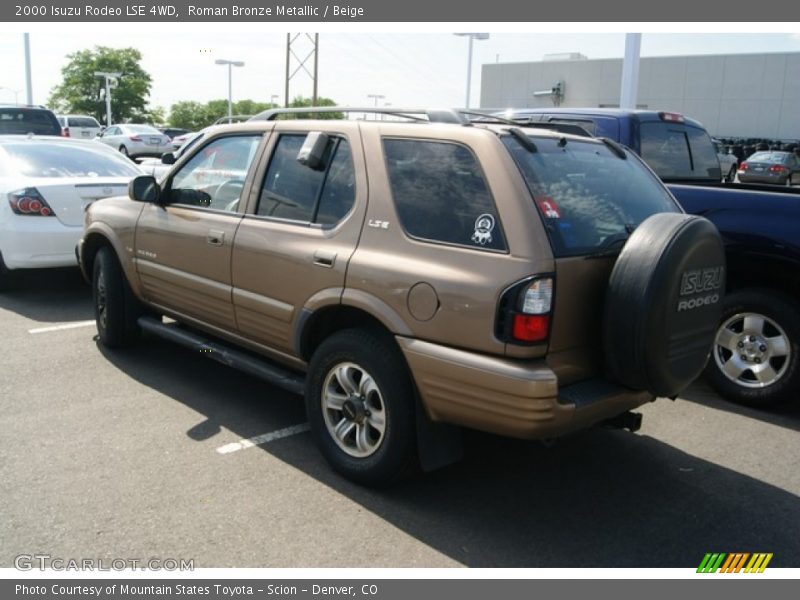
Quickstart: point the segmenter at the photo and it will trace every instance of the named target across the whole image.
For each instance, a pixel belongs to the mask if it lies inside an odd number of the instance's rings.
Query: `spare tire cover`
[[[725,254],[721,238],[713,223],[701,217],[675,213],[664,213],[651,216],[634,231],[623,248],[615,264],[608,285],[604,309],[603,340],[607,367],[612,377],[629,388],[648,391],[657,396],[674,397],[686,388],[702,371],[707,361],[721,314],[722,299],[725,288]]]

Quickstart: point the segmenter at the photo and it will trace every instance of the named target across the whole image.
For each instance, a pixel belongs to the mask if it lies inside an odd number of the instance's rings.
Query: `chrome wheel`
[[[383,442],[386,430],[387,411],[381,392],[372,376],[360,366],[350,361],[335,365],[328,373],[322,386],[321,406],[325,424],[332,438],[343,451],[352,457],[361,458],[369,457],[377,451]]]
[[[773,320],[759,313],[747,312],[733,315],[720,326],[716,335],[713,355],[718,368],[730,381],[748,388],[763,388],[774,384],[780,380],[787,371],[791,357],[791,345],[788,337],[782,328]]]

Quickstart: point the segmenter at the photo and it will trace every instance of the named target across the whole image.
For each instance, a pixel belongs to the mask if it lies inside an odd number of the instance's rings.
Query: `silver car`
[[[743,183],[764,183],[790,186],[794,183],[800,182],[800,161],[794,153],[782,151],[764,151],[753,154],[740,164],[738,172],[739,181]]]
[[[101,142],[108,145],[131,158],[148,156],[159,157],[163,154],[172,150],[171,140],[168,136],[162,133],[152,126],[143,124],[118,124],[109,127],[99,135],[96,139]]]

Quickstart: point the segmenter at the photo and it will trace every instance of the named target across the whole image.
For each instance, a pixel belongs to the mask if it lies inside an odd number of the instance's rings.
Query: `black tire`
[[[1,253],[0,256],[0,292],[5,291],[12,289],[13,285],[13,274],[6,266],[4,262]]]
[[[800,388],[800,305],[788,296],[770,289],[746,289],[732,293],[726,297],[706,375],[710,384],[723,398],[736,403],[754,407],[770,407],[796,398]],[[757,318],[751,320],[750,329],[756,340],[750,340],[745,325],[745,315],[756,315],[764,318],[763,326],[759,327]],[[762,365],[768,365],[776,376],[764,371]],[[742,367],[748,367],[737,376],[736,372]],[[741,353],[737,359],[733,349]],[[783,346],[787,353],[782,358]]]
[[[416,460],[415,398],[413,385],[401,352],[389,335],[378,331],[355,329],[349,329],[335,333],[321,344],[314,353],[309,366],[305,398],[306,409],[312,433],[322,454],[335,470],[354,482],[369,486],[385,486],[397,480],[410,471]],[[324,396],[329,392],[345,399],[340,409],[323,408]],[[349,396],[337,373],[354,386]],[[340,430],[349,432],[337,438],[333,422],[343,426]],[[362,431],[364,443],[361,447],[356,444],[357,437]],[[383,433],[374,427],[378,421],[383,421]],[[356,457],[362,447],[368,453]],[[368,376],[375,383],[374,388],[368,383]]]
[[[128,152],[127,148],[123,145],[119,147],[119,152],[125,156],[125,157],[130,158],[129,152]]]
[[[707,362],[720,314],[722,293],[725,288],[725,255],[721,237],[712,223],[701,217],[677,213],[664,213],[651,216],[637,227],[626,243],[616,262],[609,280],[604,309],[603,340],[608,372],[613,379],[632,389],[645,390],[656,396],[675,397],[689,385],[703,370]]]
[[[137,321],[142,312],[142,307],[131,291],[114,251],[108,247],[103,247],[98,252],[94,259],[93,272],[92,293],[95,316],[99,338],[102,344],[110,348],[121,348],[132,344],[138,337],[140,332]]]
[[[736,164],[732,165],[726,177],[725,181],[729,183],[731,183],[735,181],[736,174],[737,170]]]

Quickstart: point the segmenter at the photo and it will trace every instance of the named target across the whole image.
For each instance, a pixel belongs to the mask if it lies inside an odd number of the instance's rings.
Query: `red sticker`
[[[561,217],[559,209],[555,201],[550,197],[542,197],[536,200],[541,211],[546,218],[550,218],[557,219]]]

